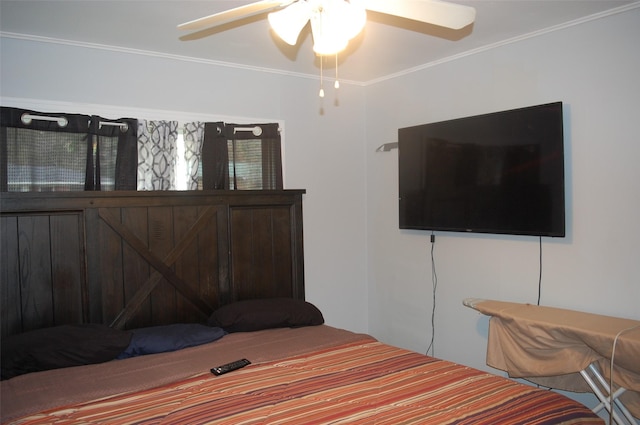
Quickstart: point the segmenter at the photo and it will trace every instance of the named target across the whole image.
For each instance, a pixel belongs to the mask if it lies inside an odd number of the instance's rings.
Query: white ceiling
[[[0,33],[6,37],[23,37],[95,45],[102,47],[157,53],[239,66],[273,70],[277,72],[318,76],[319,62],[312,51],[310,30],[306,27],[297,46],[289,46],[274,37],[268,26],[265,14],[216,29],[194,33],[183,32],[176,29],[178,24],[252,2],[245,0],[0,0]],[[455,0],[454,2],[475,7],[477,12],[475,23],[459,31],[449,30],[434,26],[372,13],[368,13],[368,22],[363,33],[351,42],[347,50],[339,55],[339,74],[341,79],[361,83],[367,83],[452,57],[549,30],[558,29],[603,15],[640,6],[639,0]],[[334,57],[325,59],[324,68],[333,75]]]

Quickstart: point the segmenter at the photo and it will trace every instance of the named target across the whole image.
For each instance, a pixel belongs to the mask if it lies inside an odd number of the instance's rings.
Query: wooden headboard
[[[34,329],[69,323],[100,323],[119,328],[130,328],[184,322],[203,322],[216,307],[233,301],[253,298],[286,297],[304,299],[302,200],[303,190],[279,191],[99,192],[1,193],[0,198],[0,292],[1,335],[6,336]]]

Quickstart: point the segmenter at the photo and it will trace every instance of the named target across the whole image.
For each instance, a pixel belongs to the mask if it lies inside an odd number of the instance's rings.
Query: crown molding
[[[61,45],[129,54],[159,58],[222,67],[274,74],[307,79],[319,80],[320,76],[313,74],[306,74],[271,68],[254,66],[229,62],[166,53],[160,52],[94,43],[40,36],[35,35],[0,31],[0,37],[5,38],[35,42]],[[340,79],[340,84],[364,85],[361,81],[345,80]]]

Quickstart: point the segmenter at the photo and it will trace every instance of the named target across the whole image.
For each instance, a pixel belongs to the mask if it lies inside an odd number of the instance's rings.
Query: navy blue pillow
[[[200,324],[173,324],[171,325],[166,325],[142,328],[132,330],[132,335],[130,345],[116,358],[121,359],[143,355],[174,351],[211,342],[221,338],[227,333],[219,327],[211,327]]]

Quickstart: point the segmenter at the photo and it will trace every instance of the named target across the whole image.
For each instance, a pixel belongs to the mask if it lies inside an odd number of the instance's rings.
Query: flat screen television
[[[398,129],[399,167],[399,228],[404,229],[565,237],[565,208],[563,110],[562,101]]]

